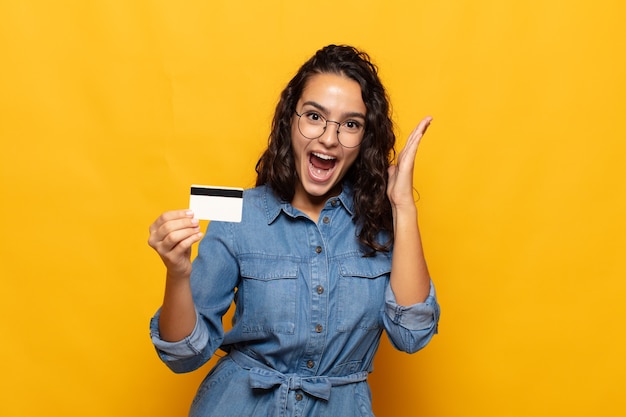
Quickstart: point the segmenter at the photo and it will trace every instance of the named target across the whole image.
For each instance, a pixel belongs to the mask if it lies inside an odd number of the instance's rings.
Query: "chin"
[[[331,183],[324,184],[320,184],[310,181],[303,185],[305,192],[309,195],[313,197],[320,198],[334,196],[340,193],[340,179]]]

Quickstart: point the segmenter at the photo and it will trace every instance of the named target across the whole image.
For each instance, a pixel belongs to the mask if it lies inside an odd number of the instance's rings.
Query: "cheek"
[[[291,145],[293,154],[296,159],[300,157],[305,151],[306,146],[311,142],[303,138],[299,133],[297,129],[292,127],[291,134]]]
[[[346,156],[346,160],[348,163],[347,169],[351,168],[353,166],[359,155],[359,150],[354,150],[356,151],[351,151],[351,153],[347,155],[344,156]]]
[[[291,141],[292,148],[296,148],[298,145],[298,139],[296,134],[292,129],[290,137],[290,141]]]

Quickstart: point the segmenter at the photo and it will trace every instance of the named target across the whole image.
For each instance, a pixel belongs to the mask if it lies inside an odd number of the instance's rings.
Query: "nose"
[[[340,143],[339,142],[338,136],[340,132],[340,128],[341,124],[338,122],[327,120],[326,125],[324,132],[318,139],[319,141],[327,146],[334,146]],[[336,128],[330,124],[337,124]]]

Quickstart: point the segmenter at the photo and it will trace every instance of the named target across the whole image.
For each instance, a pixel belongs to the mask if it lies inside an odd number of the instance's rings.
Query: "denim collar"
[[[264,198],[267,223],[271,224],[278,216],[282,212],[291,217],[296,218],[300,213],[291,204],[277,197],[269,186],[265,186]],[[337,206],[336,201],[340,202],[342,207],[352,216],[354,216],[354,211],[353,190],[351,184],[345,181],[342,185],[342,192],[336,197],[330,198],[326,203],[326,207],[333,208]]]

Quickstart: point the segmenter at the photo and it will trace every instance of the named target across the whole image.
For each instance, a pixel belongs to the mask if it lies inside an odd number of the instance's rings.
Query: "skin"
[[[415,158],[420,141],[433,119],[429,116],[422,120],[410,135],[405,146],[398,156],[396,165],[391,165],[388,172],[389,176],[387,190],[387,194],[392,206],[394,229],[394,247],[390,283],[398,304],[403,305],[412,305],[426,300],[430,290],[430,277],[424,255],[417,217],[417,210],[413,196],[413,178]]]
[[[197,221],[190,210],[177,210],[163,213],[150,227],[149,245],[157,251],[167,269],[165,290],[159,323],[160,336],[163,340],[172,342],[181,340],[190,335],[195,327],[196,315],[190,284],[191,264],[191,246],[200,241],[202,237]]]
[[[387,193],[392,205],[395,238],[390,283],[399,305],[411,305],[424,301],[429,294],[430,278],[424,257],[417,219],[417,210],[413,196],[413,177],[415,158],[420,141],[432,119],[428,117],[421,121],[409,137],[403,150],[398,155],[397,164],[390,166]],[[178,341],[190,335],[195,326],[196,315],[190,284],[192,245],[200,241],[203,236],[191,210],[176,210],[163,213],[150,227],[149,245],[157,251],[167,269],[165,291],[159,323],[160,337],[166,341]],[[326,200],[341,193],[341,181],[359,153],[359,148],[345,148],[338,141],[336,124],[330,123],[321,138],[310,140],[302,136],[297,127],[298,118],[294,115],[292,122],[292,142],[297,175],[299,179],[292,204],[316,222]],[[309,80],[297,105],[298,112],[315,108],[329,120],[344,121],[348,114],[365,114],[366,110],[358,83],[348,78],[333,74],[319,74]],[[317,174],[309,168],[311,151],[336,158],[334,169],[322,174]]]

